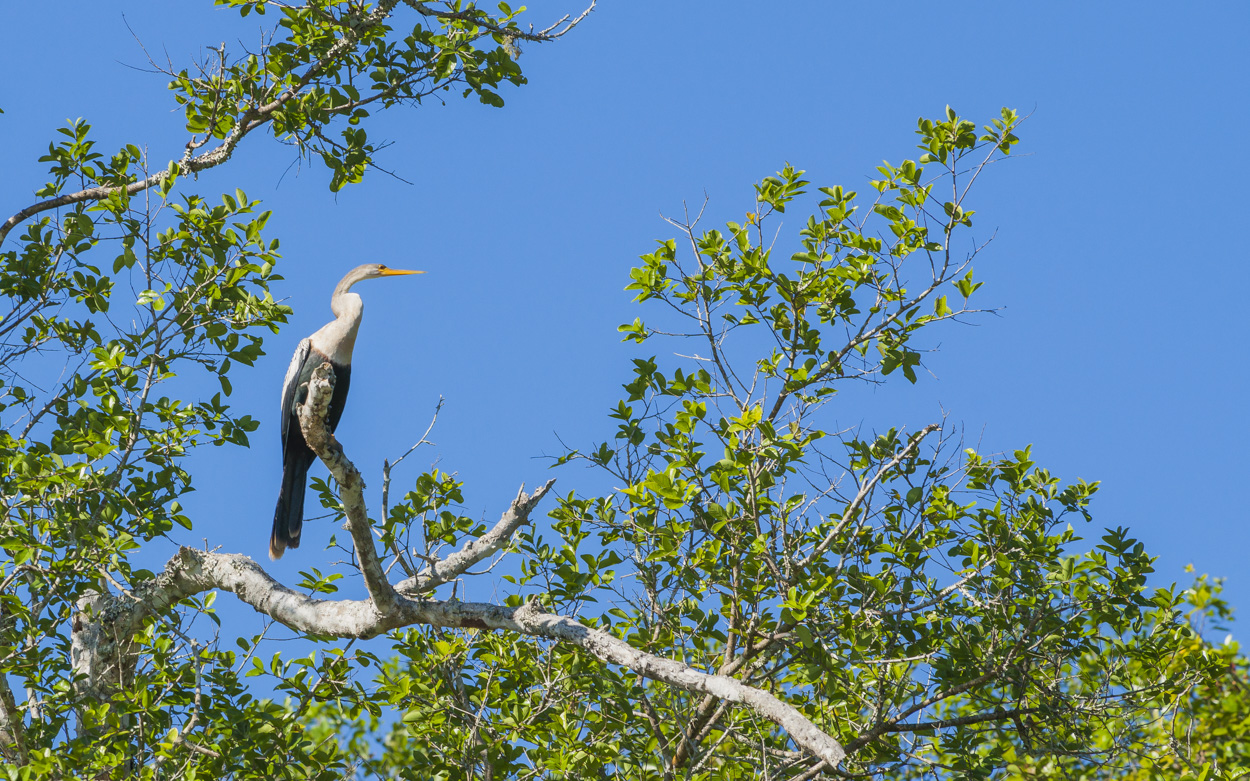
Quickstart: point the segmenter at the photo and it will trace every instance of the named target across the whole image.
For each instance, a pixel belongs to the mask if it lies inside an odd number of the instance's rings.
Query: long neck
[[[351,283],[344,279],[336,289],[331,301],[331,309],[336,318],[317,331],[310,339],[313,347],[330,359],[332,363],[342,366],[350,365],[355,342],[363,311],[363,302],[360,296],[350,291]]]

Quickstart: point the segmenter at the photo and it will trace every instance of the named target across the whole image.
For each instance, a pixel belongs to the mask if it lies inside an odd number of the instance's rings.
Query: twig
[[[800,563],[799,569],[804,568],[825,552],[850,522],[869,494],[884,475],[914,453],[924,438],[941,427],[937,424],[930,424],[923,429],[893,458],[876,472],[870,480],[863,484],[857,494],[848,505],[838,523],[825,537]]]
[[[551,479],[531,495],[525,494],[523,484],[511,505],[494,527],[482,536],[472,541],[445,559],[431,563],[414,577],[409,578],[397,585],[396,590],[408,596],[413,596],[431,591],[437,587],[456,578],[475,564],[502,549],[520,527],[528,522],[530,513],[554,484],[555,479]]]

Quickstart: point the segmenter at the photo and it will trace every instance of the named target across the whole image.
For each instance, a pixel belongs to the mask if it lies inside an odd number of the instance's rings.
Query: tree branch
[[[327,73],[333,64],[355,48],[362,32],[381,23],[389,17],[401,0],[380,0],[372,10],[351,25],[341,24],[342,36],[289,86],[267,102],[258,101],[240,113],[232,130],[212,149],[193,155],[212,135],[197,142],[193,137],[186,145],[181,159],[171,160],[165,169],[125,185],[101,185],[41,200],[13,214],[0,225],[0,246],[15,227],[31,217],[46,211],[83,202],[103,200],[115,193],[124,192],[133,195],[159,185],[174,175],[188,175],[212,168],[229,160],[237,146],[246,135],[272,120],[276,112],[297,96],[315,79]],[[488,31],[512,39],[540,42],[555,40],[572,30],[595,9],[595,0],[574,20],[567,15],[548,28],[537,32],[528,32],[500,27],[469,12],[439,11],[415,0],[402,0],[423,16],[471,22]],[[369,101],[360,101],[353,105],[339,108],[338,114],[349,113],[355,105],[362,105]]]
[[[45,211],[86,201],[104,200],[114,193],[125,191],[130,196],[163,183],[171,175],[187,175],[214,167],[229,160],[239,142],[250,132],[271,120],[274,113],[294,97],[315,78],[324,72],[331,63],[355,47],[361,30],[379,24],[389,15],[400,0],[381,0],[371,13],[364,17],[356,28],[345,28],[343,36],[289,88],[269,103],[251,108],[242,113],[234,127],[225,137],[219,146],[195,156],[190,156],[196,145],[189,143],[181,160],[172,162],[166,169],[126,185],[94,187],[37,202],[9,217],[0,227],[0,246],[12,229],[28,218]]]
[[[345,455],[341,446],[329,431],[326,422],[335,381],[333,369],[327,361],[315,369],[309,382],[307,400],[296,408],[302,433],[309,447],[316,453],[338,483],[340,501],[343,506],[365,584],[371,599],[381,614],[388,615],[395,609],[396,591],[387,578],[376,549],[372,529],[363,495],[364,483],[360,473]]]
[[[430,8],[427,4],[418,0],[403,0],[404,3],[424,16],[437,18],[441,21],[449,19],[471,23],[507,38],[523,40],[531,42],[547,42],[563,36],[579,24],[594,10],[597,0],[592,0],[587,8],[575,19],[570,20],[570,15],[566,15],[545,29],[538,32],[524,32],[517,29],[509,29],[490,22],[489,18],[484,18],[476,13],[477,9],[471,8],[467,11],[458,12]],[[556,29],[563,25],[563,29]]]
[[[556,480],[551,479],[531,495],[525,494],[523,485],[509,508],[494,527],[484,535],[468,543],[460,550],[453,553],[443,560],[432,563],[416,575],[401,582],[396,587],[397,591],[408,596],[415,596],[432,591],[436,587],[452,580],[480,561],[491,556],[507,545],[515,531],[528,522],[530,512],[546,494]]]
[[[892,469],[898,466],[901,462],[915,453],[923,439],[941,427],[937,424],[930,424],[921,430],[902,450],[876,472],[873,477],[863,484],[853,499],[847,506],[839,522],[811,552],[799,563],[798,570],[808,566],[826,551],[855,516],[856,512],[880,480]]]
[[[397,595],[392,612],[381,614],[369,600],[321,600],[296,592],[273,579],[258,563],[241,554],[221,554],[184,547],[171,559],[158,577],[135,590],[136,602],[116,600],[113,607],[122,609],[112,617],[137,627],[142,613],[157,612],[195,594],[216,589],[227,590],[255,609],[296,631],[340,638],[372,638],[389,630],[417,624],[483,630],[501,630],[573,644],[607,663],[622,666],[652,680],[746,706],[786,730],[796,744],[835,767],[847,755],[840,743],[820,730],[798,710],[769,693],[746,685],[732,677],[703,673],[687,665],[646,653],[607,633],[586,626],[569,617],[546,613],[534,602],[515,608],[483,603],[419,600]]]
[[[889,724],[885,726],[883,733],[895,733],[925,731],[945,729],[956,726],[964,726],[993,721],[1015,720],[1021,716],[1041,712],[1042,708],[1032,707],[1007,710],[999,709],[991,712],[926,722]]]
[[[22,714],[17,705],[6,675],[0,675],[0,744],[7,759],[15,759],[22,764],[29,763],[29,755],[25,735],[25,727]]]

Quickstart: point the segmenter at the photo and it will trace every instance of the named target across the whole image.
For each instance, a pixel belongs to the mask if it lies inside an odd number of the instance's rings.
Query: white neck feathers
[[[360,295],[350,292],[350,284],[340,284],[331,300],[331,308],[336,319],[325,325],[310,337],[311,346],[330,359],[332,363],[342,366],[350,365],[355,342],[363,311],[363,302]]]

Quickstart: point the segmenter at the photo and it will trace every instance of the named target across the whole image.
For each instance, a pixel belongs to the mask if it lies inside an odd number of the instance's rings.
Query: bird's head
[[[381,264],[374,263],[361,265],[351,270],[339,283],[335,292],[335,296],[347,293],[354,284],[365,280],[392,276],[420,274],[424,271],[393,269]]]
[[[409,270],[393,269],[388,267],[383,264],[366,264],[357,268],[355,271],[363,272],[362,279],[369,279],[381,277],[404,275],[421,274],[425,271],[415,270]]]

